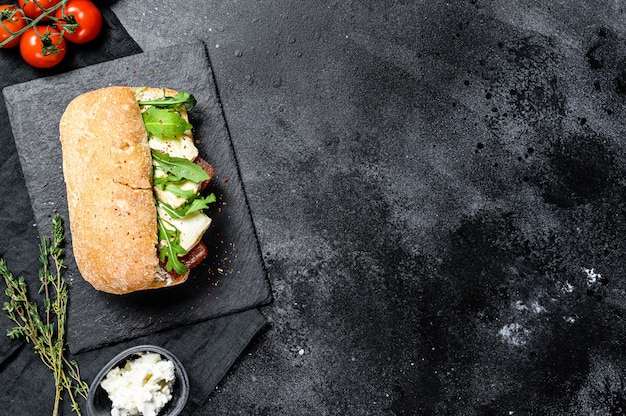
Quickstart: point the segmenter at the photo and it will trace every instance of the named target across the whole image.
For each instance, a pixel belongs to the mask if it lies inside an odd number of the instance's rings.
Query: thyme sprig
[[[41,239],[39,260],[42,266],[39,271],[40,293],[44,294],[43,306],[29,300],[27,283],[23,277],[15,278],[8,268],[5,260],[0,257],[0,272],[7,286],[5,293],[9,300],[4,303],[3,309],[16,326],[7,331],[7,336],[12,339],[23,338],[33,345],[34,351],[53,373],[56,387],[53,416],[58,414],[63,391],[67,392],[71,402],[72,409],[77,415],[81,415],[77,397],[87,398],[88,386],[80,377],[77,361],[68,359],[66,355],[65,330],[67,307],[69,297],[67,283],[61,272],[66,267],[63,259],[64,229],[61,217],[56,213],[52,219],[52,238],[44,235]]]

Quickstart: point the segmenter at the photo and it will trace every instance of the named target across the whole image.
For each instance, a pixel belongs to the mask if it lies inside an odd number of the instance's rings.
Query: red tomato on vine
[[[27,23],[26,19],[22,11],[12,4],[2,4],[0,7],[0,44],[8,40],[11,36],[15,37],[3,45],[2,48],[11,48],[17,46],[19,43],[19,36],[16,35],[20,30],[26,27]]]
[[[20,52],[23,59],[30,65],[37,68],[50,68],[60,63],[63,59],[66,53],[66,42],[61,36],[61,32],[50,26],[34,26],[25,31],[20,40]]]
[[[32,19],[35,19],[43,14],[45,10],[50,8],[60,3],[62,0],[18,0],[18,5],[23,11],[26,16]]]
[[[56,24],[58,28],[65,31],[64,38],[71,42],[80,44],[89,42],[96,38],[102,27],[102,16],[97,6],[91,0],[68,0],[67,4],[55,11],[55,18],[59,19]]]

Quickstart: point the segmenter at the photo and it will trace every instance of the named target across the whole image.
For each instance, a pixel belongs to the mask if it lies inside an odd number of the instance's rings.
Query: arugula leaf
[[[177,210],[172,207],[168,204],[160,200],[157,200],[157,203],[161,209],[162,208],[171,218],[182,218],[183,216],[178,213]]]
[[[181,188],[181,187],[174,184],[165,184],[162,189],[171,193],[176,196],[188,201],[194,198],[197,192],[193,190],[186,190]]]
[[[178,208],[174,208],[168,204],[162,201],[157,199],[157,202],[161,208],[162,208],[173,218],[182,218],[194,212],[209,208],[209,204],[216,202],[216,197],[213,192],[205,197],[201,197],[197,193],[195,198],[181,207]]]
[[[178,180],[183,179],[187,179],[197,183],[200,183],[210,178],[208,174],[198,165],[184,158],[173,157],[165,153],[152,150],[152,156],[153,160],[157,166],[163,169],[167,174],[175,176]]]
[[[187,179],[183,179],[176,177],[178,176],[171,175],[168,175],[160,177],[154,176],[153,179],[153,185],[157,188],[164,191],[166,183],[167,184],[179,184],[185,181]]]
[[[216,202],[216,197],[213,192],[205,197],[196,198],[192,200],[190,204],[185,205],[184,215],[186,215],[193,212],[198,211],[209,208],[209,204]]]
[[[153,106],[162,107],[176,108],[181,105],[185,105],[186,108],[189,109],[193,108],[196,104],[195,97],[191,94],[184,91],[180,91],[177,95],[173,96],[167,96],[159,99],[149,100],[138,100],[139,105],[149,105]]]
[[[180,231],[174,227],[173,225],[162,218],[157,217],[159,236],[159,241],[166,241],[167,245],[160,249],[160,260],[164,261],[167,256],[166,268],[168,272],[172,270],[181,275],[187,271],[187,267],[179,260],[178,256],[181,255],[187,254],[187,251],[180,244]],[[167,224],[173,227],[173,229],[168,228]]]
[[[151,107],[142,113],[142,116],[147,132],[151,135],[158,138],[170,137],[176,137],[181,135],[192,128],[192,125],[182,118],[179,113],[172,109],[155,107]]]

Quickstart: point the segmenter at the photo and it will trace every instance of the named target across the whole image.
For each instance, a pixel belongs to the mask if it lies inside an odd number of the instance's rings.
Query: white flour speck
[[[574,286],[570,283],[567,280],[562,286],[562,291],[565,293],[572,293],[574,290]]]
[[[514,308],[519,311],[523,311],[528,309],[526,305],[520,300],[517,300],[513,305]]]
[[[590,269],[586,268],[582,268],[582,269],[587,275],[587,282],[588,286],[592,286],[593,284],[597,283],[600,278],[602,277],[601,274],[595,272],[593,268]]]
[[[517,323],[511,323],[506,325],[505,325],[500,329],[498,333],[503,341],[507,344],[518,347],[526,344],[527,340],[526,339],[530,332],[529,330],[524,328],[521,324]]]
[[[541,305],[537,300],[534,300],[530,302],[530,306],[527,306],[523,301],[519,300],[515,302],[514,302],[512,306],[515,310],[520,311],[526,311],[530,310],[535,313],[537,314],[546,312],[546,308]]]
[[[533,311],[533,312],[538,314],[541,313],[546,312],[546,310],[538,301],[535,301],[531,302],[531,308]]]

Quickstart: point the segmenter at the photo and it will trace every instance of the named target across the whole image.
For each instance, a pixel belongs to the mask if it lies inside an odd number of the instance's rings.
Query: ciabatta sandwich
[[[200,158],[192,136],[187,110],[195,105],[195,98],[188,93],[159,88],[108,87],[80,95],[69,104],[60,121],[60,140],[62,145],[63,171],[66,186],[73,254],[82,277],[98,290],[114,294],[121,294],[176,285],[186,281],[192,268],[198,265],[207,255],[207,247],[201,240],[211,223],[211,219],[203,212],[215,199],[214,193],[203,197],[203,191],[213,175],[213,169],[209,163]]]

